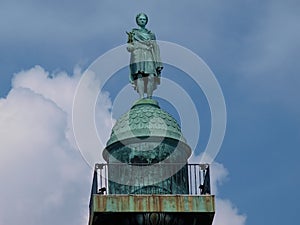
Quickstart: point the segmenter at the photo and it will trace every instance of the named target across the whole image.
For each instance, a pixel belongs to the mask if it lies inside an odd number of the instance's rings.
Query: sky
[[[122,1],[102,0],[70,1],[0,0],[0,180],[0,225],[29,224],[64,224],[87,225],[89,197],[92,179],[92,170],[82,157],[73,133],[72,106],[76,88],[85,70],[100,56],[112,49],[126,43],[126,32],[135,27],[135,14],[145,12],[149,18],[148,28],[155,32],[157,39],[174,43],[185,47],[201,57],[213,72],[223,92],[227,111],[227,126],[223,144],[212,166],[212,184],[217,206],[214,225],[237,225],[292,224],[296,221],[300,166],[298,162],[300,141],[300,75],[300,65],[297,61],[300,57],[300,32],[298,28],[300,19],[300,2],[296,0],[245,1],[191,0],[181,1],[175,0],[126,0]],[[125,82],[129,72],[122,70],[117,74],[123,74],[119,81],[117,75],[99,96],[96,106],[96,120],[100,135],[106,140],[109,136],[111,127],[119,112],[112,116],[115,97],[120,88],[120,82]],[[207,112],[208,108],[205,96],[191,86],[188,79],[182,79],[176,69],[166,66],[162,75],[179,83],[182,88],[186,89],[194,101],[199,100],[201,131],[199,148],[203,148],[208,139],[210,118]],[[166,109],[178,116],[170,104],[165,103]],[[199,155],[190,160],[198,161]],[[137,99],[137,93],[131,92]]]

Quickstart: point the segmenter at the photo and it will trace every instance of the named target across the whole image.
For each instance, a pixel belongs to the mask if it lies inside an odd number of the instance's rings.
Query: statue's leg
[[[142,75],[138,75],[137,84],[137,90],[140,96],[140,98],[143,98],[144,96],[144,81]]]
[[[154,86],[154,74],[149,74],[148,78],[147,89],[147,96],[148,98],[152,98]]]

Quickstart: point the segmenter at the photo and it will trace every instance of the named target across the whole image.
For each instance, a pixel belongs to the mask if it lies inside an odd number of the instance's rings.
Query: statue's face
[[[137,24],[142,27],[146,27],[145,26],[147,23],[147,19],[145,15],[141,14],[137,19]]]

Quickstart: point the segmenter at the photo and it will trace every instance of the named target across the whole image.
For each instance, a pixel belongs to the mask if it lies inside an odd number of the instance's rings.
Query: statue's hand
[[[132,52],[133,52],[135,48],[134,47],[132,44],[128,44],[127,49],[127,51]]]
[[[126,35],[127,33],[128,37],[127,43],[132,43],[133,41],[133,34],[134,36],[133,32],[127,32],[126,30]]]
[[[162,67],[157,67],[156,70],[158,74],[161,74],[162,69],[164,68]]]

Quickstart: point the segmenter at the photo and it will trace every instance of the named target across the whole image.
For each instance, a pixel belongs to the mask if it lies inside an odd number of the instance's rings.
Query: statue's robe
[[[131,52],[130,65],[130,81],[136,88],[136,81],[138,77],[146,77],[150,74],[153,74],[155,78],[153,87],[156,89],[157,85],[160,84],[160,74],[162,67],[163,69],[162,63],[160,57],[160,53],[158,45],[157,46],[155,35],[150,31],[146,29],[145,30],[137,29],[133,29],[130,33],[131,37],[127,49]],[[145,86],[145,93],[146,91],[146,84]]]

